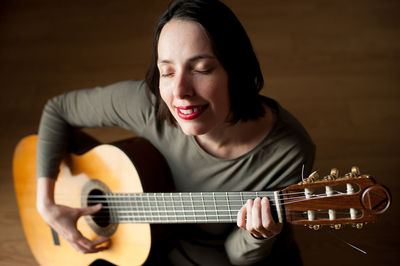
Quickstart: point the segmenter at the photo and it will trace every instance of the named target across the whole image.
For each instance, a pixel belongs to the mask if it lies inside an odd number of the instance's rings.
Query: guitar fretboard
[[[111,223],[216,223],[229,223],[236,222],[238,212],[248,199],[267,197],[269,198],[272,212],[276,214],[280,212],[280,208],[276,208],[279,204],[279,200],[276,196],[277,192],[185,192],[183,193],[123,193],[107,194],[100,196],[92,196],[90,200],[94,205],[98,202],[103,203],[104,211],[108,211],[109,218]]]

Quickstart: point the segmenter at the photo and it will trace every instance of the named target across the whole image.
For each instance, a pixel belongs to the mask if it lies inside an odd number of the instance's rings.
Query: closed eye
[[[197,73],[204,74],[208,74],[212,71],[208,70],[196,70],[193,72]]]
[[[173,76],[173,73],[164,73],[159,76],[163,77],[169,77]]]
[[[198,70],[194,69],[193,71],[194,73],[205,74],[209,74],[213,72],[214,68],[209,68],[205,69],[196,69]]]

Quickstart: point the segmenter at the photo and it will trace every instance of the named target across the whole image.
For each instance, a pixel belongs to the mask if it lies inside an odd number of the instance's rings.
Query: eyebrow
[[[198,60],[207,59],[216,59],[216,57],[212,55],[206,54],[200,54],[195,56],[194,56],[190,58],[189,59],[188,61],[192,63],[198,61]],[[162,59],[158,61],[158,64],[172,64],[173,62],[173,60],[166,59]]]

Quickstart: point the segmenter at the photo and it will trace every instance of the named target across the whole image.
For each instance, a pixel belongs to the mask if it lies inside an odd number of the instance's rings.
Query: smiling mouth
[[[209,105],[205,105],[201,106],[193,106],[177,107],[177,113],[180,118],[186,120],[190,120],[194,119],[198,117],[205,111],[208,106]]]

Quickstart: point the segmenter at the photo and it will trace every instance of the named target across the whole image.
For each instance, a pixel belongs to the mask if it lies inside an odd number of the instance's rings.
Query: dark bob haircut
[[[159,88],[159,80],[160,74],[157,66],[158,54],[158,43],[161,32],[163,28],[170,20],[175,19],[193,21],[199,23],[205,30],[210,40],[216,56],[227,73],[231,108],[230,113],[228,118],[228,122],[235,123],[241,121],[247,121],[261,117],[265,113],[259,93],[264,84],[263,78],[259,63],[247,34],[238,19],[228,7],[218,0],[179,0],[172,3],[159,20],[156,26],[153,41],[153,53],[150,65],[146,74],[146,82],[149,89],[156,97],[155,107],[158,121],[162,121],[167,120],[170,125],[176,126],[176,121],[170,112],[167,106],[161,98]]]

